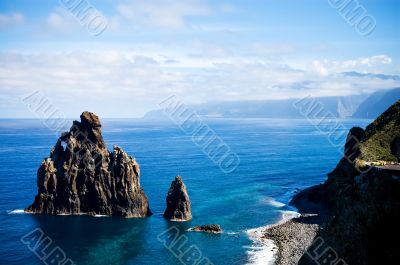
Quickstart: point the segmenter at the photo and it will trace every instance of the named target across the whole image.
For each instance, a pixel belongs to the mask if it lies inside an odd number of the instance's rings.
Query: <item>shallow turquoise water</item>
[[[241,161],[239,166],[233,173],[225,174],[178,127],[171,123],[154,123],[137,120],[103,120],[103,135],[110,150],[116,144],[135,157],[141,166],[141,183],[149,199],[153,216],[143,219],[128,219],[109,217],[99,218],[84,216],[38,216],[23,214],[9,214],[11,210],[22,209],[31,203],[36,193],[36,171],[42,159],[48,155],[57,138],[55,134],[47,128],[38,120],[0,120],[0,264],[43,264],[41,260],[20,241],[21,237],[38,227],[52,240],[52,244],[44,252],[60,247],[75,264],[180,264],[180,260],[173,254],[187,249],[192,245],[197,247],[203,257],[208,259],[214,264],[245,264],[249,262],[249,252],[253,243],[246,234],[246,230],[274,223],[281,217],[281,212],[290,209],[273,201],[287,203],[295,190],[322,182],[341,156],[340,150],[329,143],[327,136],[322,134],[306,120],[285,120],[259,119],[255,120],[206,120],[207,124],[237,153]],[[187,187],[192,204],[193,220],[185,223],[172,223],[163,219],[162,214],[165,208],[165,197],[171,181],[177,173],[182,176]],[[158,238],[160,234],[173,227],[188,239],[181,249],[167,249]],[[208,223],[219,223],[225,232],[219,235],[185,232],[188,227]],[[355,125],[364,126],[370,122],[366,120],[341,121],[345,131]]]

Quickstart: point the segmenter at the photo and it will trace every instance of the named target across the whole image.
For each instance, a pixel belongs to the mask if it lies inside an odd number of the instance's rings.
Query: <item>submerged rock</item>
[[[221,233],[222,231],[220,225],[216,224],[209,224],[207,225],[203,225],[194,227],[189,229],[189,231],[201,232],[216,233]]]
[[[163,216],[168,219],[174,221],[187,221],[192,219],[191,208],[189,197],[187,192],[186,187],[182,180],[181,176],[176,176],[174,181],[172,181],[170,188],[168,192],[166,200],[167,206]]]
[[[108,151],[101,132],[101,124],[98,116],[90,112],[82,112],[81,121],[74,121],[69,132],[63,133],[50,153],[50,157],[43,160],[38,170],[37,177],[38,192],[33,203],[24,211],[41,214],[85,214],[114,215],[128,217],[144,217],[151,214],[147,198],[140,185],[140,170],[139,165],[135,160],[120,148],[115,146],[113,152]]]

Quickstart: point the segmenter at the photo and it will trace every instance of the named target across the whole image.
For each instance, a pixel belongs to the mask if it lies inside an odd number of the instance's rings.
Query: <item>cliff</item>
[[[294,197],[291,203],[303,212],[318,212],[317,204],[323,208],[328,209],[329,215],[328,221],[322,225],[315,242],[300,259],[299,264],[321,264],[322,260],[327,259],[329,264],[345,261],[338,264],[360,264],[364,265],[377,264],[398,264],[400,244],[398,240],[400,233],[400,168],[397,164],[387,164],[398,160],[400,129],[400,101],[398,101],[368,126],[365,131],[361,128],[354,128],[350,130],[346,143],[343,157],[333,171],[328,174],[328,179],[324,184],[309,188],[301,192]]]
[[[147,198],[140,185],[140,171],[139,164],[119,147],[115,146],[113,152],[108,151],[101,132],[101,124],[97,115],[84,111],[80,117],[81,121],[74,121],[70,131],[63,133],[52,150],[49,157],[43,160],[37,172],[37,180],[38,192],[33,203],[24,211],[40,214],[88,214],[113,215],[127,217],[144,217],[151,214]]]

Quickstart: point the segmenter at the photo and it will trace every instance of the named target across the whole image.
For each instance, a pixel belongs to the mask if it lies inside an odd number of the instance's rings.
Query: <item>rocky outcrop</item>
[[[170,188],[167,195],[166,200],[167,206],[163,216],[167,219],[174,221],[187,221],[192,219],[191,208],[189,197],[187,192],[186,187],[182,180],[181,176],[176,176],[174,181],[172,181]]]
[[[220,225],[216,224],[209,224],[207,225],[203,225],[194,227],[189,229],[189,231],[199,232],[216,233],[221,233],[222,231]]]
[[[37,172],[37,180],[38,192],[33,203],[25,211],[40,214],[89,214],[112,215],[127,217],[144,217],[151,214],[147,198],[140,185],[140,170],[139,165],[134,158],[130,156],[120,148],[115,146],[113,152],[108,151],[102,136],[100,119],[92,112],[83,112],[79,121],[74,121],[70,131],[63,133],[52,150],[49,157],[43,160]]]
[[[400,162],[400,137],[396,137],[392,142],[391,147],[391,154],[395,156],[397,160],[397,162]]]
[[[397,264],[400,257],[399,248],[400,224],[400,167],[377,167],[371,166],[366,163],[379,160],[392,161],[397,158],[398,144],[398,138],[400,134],[400,100],[367,127],[365,131],[360,128],[354,128],[350,130],[343,157],[333,171],[329,173],[327,181],[323,184],[305,190],[293,197],[292,204],[302,210],[312,211],[317,209],[307,206],[315,204],[323,204],[329,211],[329,218],[321,227],[315,242],[301,258],[298,264],[318,264],[327,258],[331,264],[360,264],[364,265],[377,264]]]
[[[361,141],[363,141],[365,137],[365,130],[359,127],[354,127],[352,128],[351,128],[348,134],[346,139],[344,153],[344,157],[351,162],[353,162],[361,153],[360,149],[360,145]]]

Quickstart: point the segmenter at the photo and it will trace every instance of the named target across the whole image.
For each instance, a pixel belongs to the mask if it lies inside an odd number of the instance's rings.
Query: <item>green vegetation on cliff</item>
[[[372,123],[366,128],[365,134],[365,138],[362,142],[360,146],[361,152],[361,158],[366,161],[380,161],[378,160],[398,162],[398,159],[396,155],[398,147],[396,143],[400,137],[400,100],[399,100],[387,110],[382,114]]]

